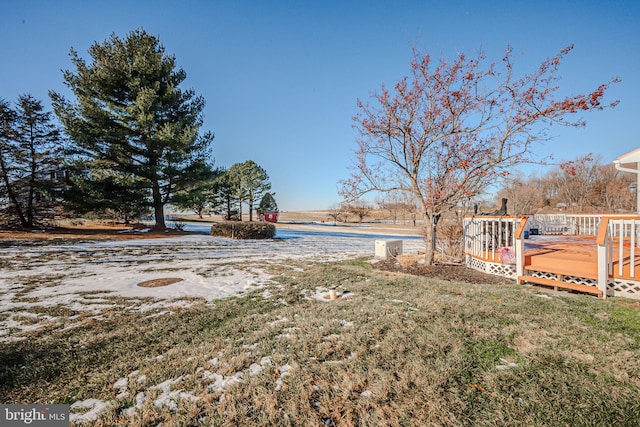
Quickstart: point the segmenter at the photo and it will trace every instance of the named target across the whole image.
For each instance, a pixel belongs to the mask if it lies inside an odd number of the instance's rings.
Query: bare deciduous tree
[[[535,213],[543,205],[544,197],[544,192],[540,181],[532,177],[526,178],[521,174],[517,174],[512,178],[505,180],[505,184],[501,190],[497,193],[497,199],[507,198],[508,202],[508,213],[511,215],[523,215]]]
[[[331,219],[333,219],[334,225],[334,226],[338,224],[336,223],[341,220],[344,214],[344,208],[343,204],[339,203],[331,206],[328,214]]]
[[[357,200],[347,204],[345,210],[354,215],[358,218],[358,222],[361,223],[365,217],[369,215],[372,209],[368,203],[361,200]]]
[[[553,123],[574,126],[584,126],[584,120],[568,121],[568,114],[604,108],[603,99],[605,92],[617,79],[601,85],[591,92],[567,97],[557,95],[560,63],[573,47],[569,46],[541,64],[536,71],[518,76],[513,67],[512,49],[508,48],[501,62],[487,64],[484,53],[469,57],[461,52],[451,63],[443,59],[434,65],[430,56],[415,50],[410,66],[410,76],[402,79],[391,89],[383,85],[368,104],[358,101],[359,112],[353,120],[359,133],[355,164],[351,178],[341,182],[343,196],[351,200],[369,192],[403,191],[412,194],[421,209],[426,228],[426,264],[433,264],[437,223],[443,214],[457,207],[461,201],[470,199],[498,180],[520,163],[538,161],[532,152],[536,142],[547,139],[547,127]]]
[[[569,209],[578,212],[583,212],[589,205],[593,189],[597,181],[600,157],[595,157],[591,154],[586,154],[575,159],[561,163],[555,177],[557,181],[557,188],[558,198],[567,205]]]

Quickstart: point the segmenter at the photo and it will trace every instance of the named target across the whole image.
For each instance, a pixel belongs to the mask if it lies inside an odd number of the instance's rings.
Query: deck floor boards
[[[558,275],[579,277],[591,279],[597,279],[598,275],[597,266],[597,247],[595,237],[583,236],[533,236],[525,241],[525,254],[524,267],[525,271],[536,271]],[[620,270],[620,246],[614,242],[614,246],[612,255],[613,261],[613,277],[617,279],[640,281],[640,248],[636,248],[634,256],[635,260],[633,275],[631,271],[631,252],[628,244],[623,244],[622,263],[622,274]],[[500,262],[497,251],[493,257],[490,252],[484,260],[492,262]]]
[[[597,279],[598,274],[597,267],[597,247],[595,237],[581,236],[565,236],[557,237],[537,236],[525,242],[525,270],[533,270],[562,275]],[[629,246],[624,246],[622,259],[623,267],[622,275],[619,270],[620,258],[619,245],[614,245],[613,256],[613,277],[629,280],[638,280],[640,273],[640,269],[636,268],[632,277],[630,271],[630,250]],[[640,249],[636,249],[634,266],[640,265]]]

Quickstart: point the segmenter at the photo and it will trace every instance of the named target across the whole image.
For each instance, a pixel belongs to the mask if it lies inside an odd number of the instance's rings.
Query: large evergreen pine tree
[[[69,103],[61,94],[50,92],[55,112],[72,140],[75,149],[74,154],[81,158],[102,162],[120,174],[141,179],[146,184],[149,199],[140,201],[153,207],[157,229],[165,229],[164,205],[169,202],[171,194],[191,186],[195,177],[189,173],[194,165],[207,161],[213,134],[209,132],[199,135],[205,101],[192,90],[181,90],[179,86],[186,78],[185,71],[177,67],[175,57],[167,54],[157,38],[140,29],[130,32],[124,40],[113,35],[103,43],[94,43],[88,51],[92,62],[86,63],[73,48],[70,56],[77,71],[64,71],[64,81],[77,100]]]

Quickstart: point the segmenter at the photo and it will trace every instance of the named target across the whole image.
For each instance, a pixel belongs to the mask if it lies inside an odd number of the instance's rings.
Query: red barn
[[[259,216],[260,220],[272,223],[277,223],[278,213],[279,212],[261,212]]]

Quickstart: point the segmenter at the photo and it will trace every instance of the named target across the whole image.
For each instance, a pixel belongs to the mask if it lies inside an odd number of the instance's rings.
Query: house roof
[[[615,163],[625,164],[636,163],[640,162],[640,148],[637,149],[632,151],[628,153],[618,157],[614,162]]]

